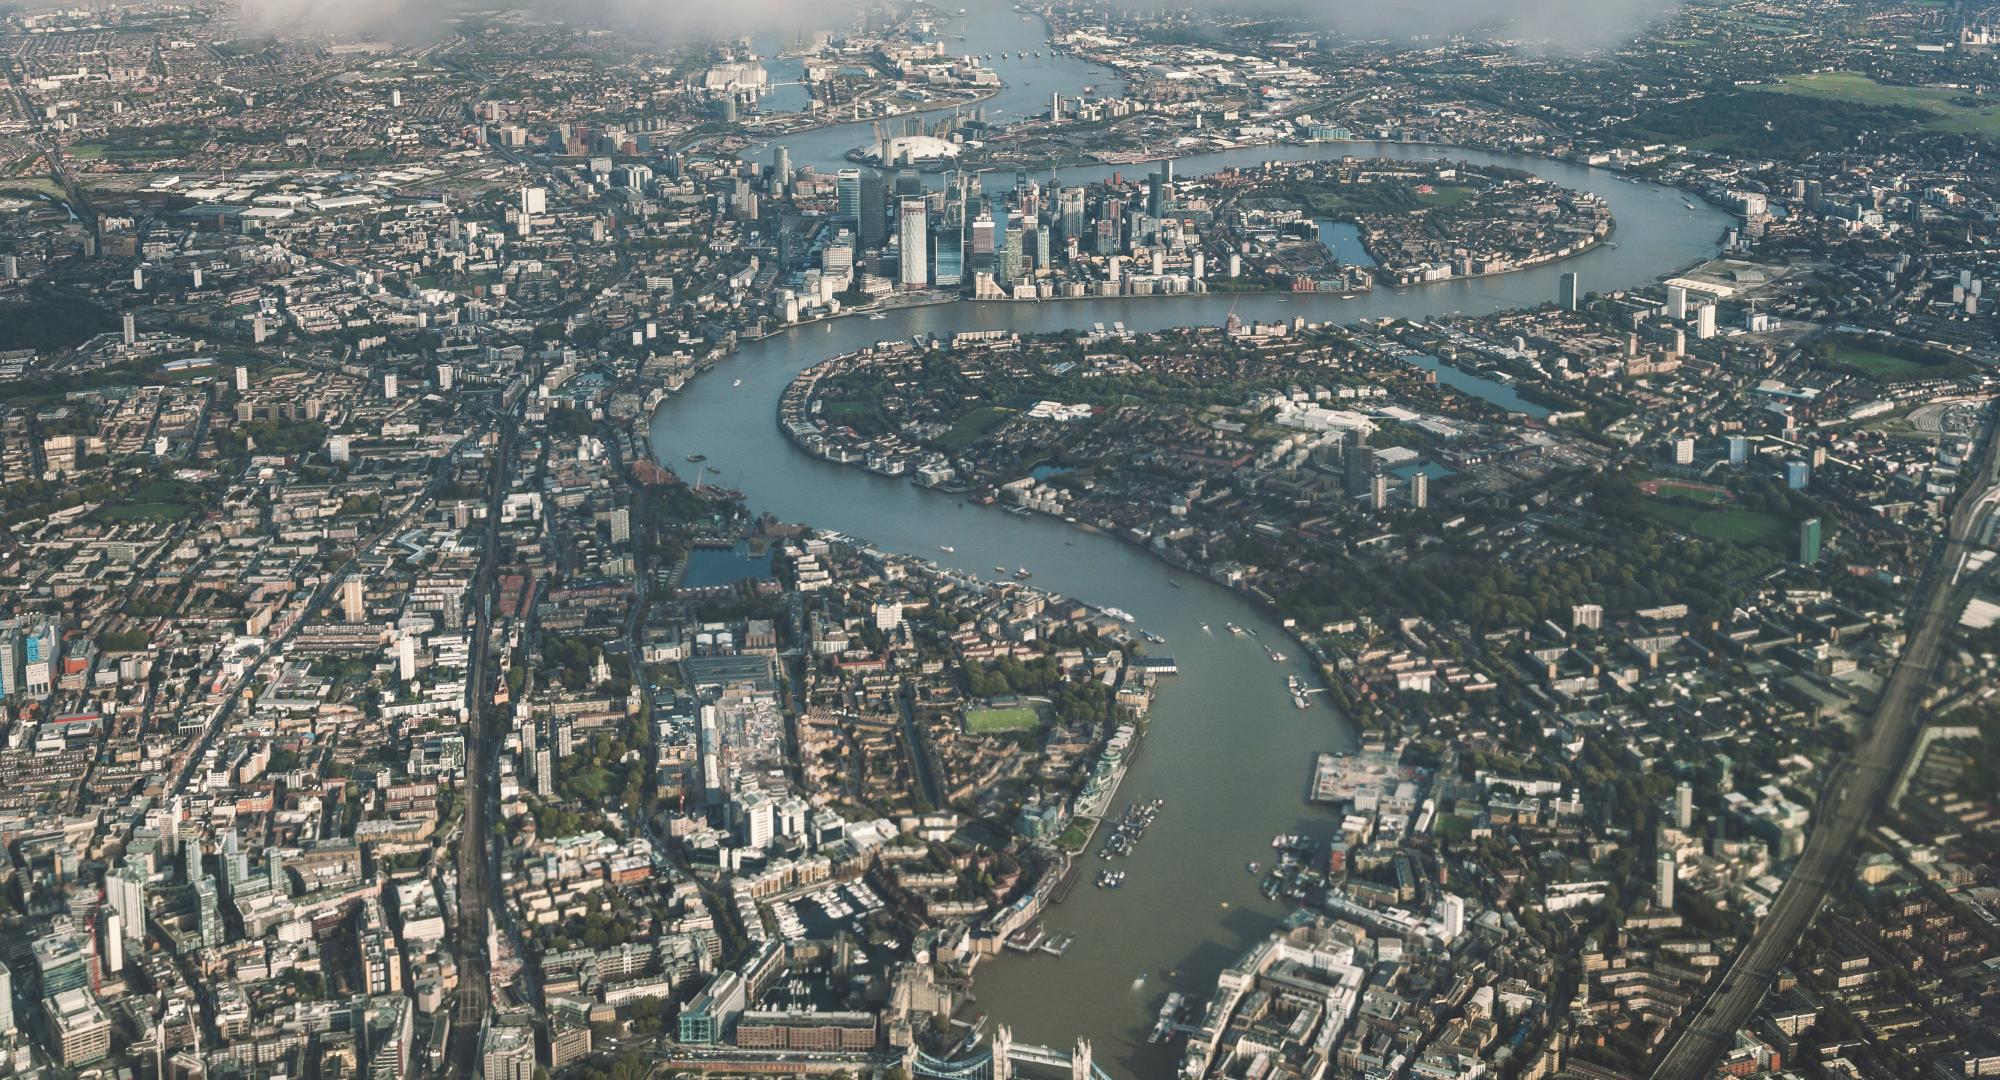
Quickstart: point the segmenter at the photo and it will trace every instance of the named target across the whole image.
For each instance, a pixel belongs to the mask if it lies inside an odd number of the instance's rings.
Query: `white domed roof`
[[[872,155],[877,162],[885,165],[942,160],[956,157],[960,152],[959,146],[944,139],[926,135],[910,135],[891,138],[877,142]]]

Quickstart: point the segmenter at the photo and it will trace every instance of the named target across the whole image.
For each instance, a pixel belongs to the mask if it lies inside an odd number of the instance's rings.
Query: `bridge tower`
[[[903,1049],[901,1067],[906,1075],[913,1077],[918,1076],[919,1047],[913,1038]]]
[[[990,1080],[1014,1080],[1011,1061],[1012,1035],[1010,1026],[1001,1024],[996,1027],[990,1047],[992,1058]]]
[[[1071,1061],[1071,1080],[1093,1080],[1092,1047],[1087,1039],[1078,1037]]]

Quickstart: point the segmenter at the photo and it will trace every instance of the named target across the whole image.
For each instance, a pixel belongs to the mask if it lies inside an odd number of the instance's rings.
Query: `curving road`
[[[1909,610],[1906,645],[1877,703],[1867,741],[1832,775],[1797,867],[1705,1006],[1660,1059],[1652,1080],[1701,1080],[1711,1075],[1763,998],[1778,970],[1787,963],[1839,876],[1848,870],[1862,829],[1885,798],[1912,745],[1926,692],[1936,685],[1945,642],[1970,586],[1958,573],[2000,491],[2000,427],[1989,416],[1971,486],[1959,497],[1942,540],[1935,546]]]

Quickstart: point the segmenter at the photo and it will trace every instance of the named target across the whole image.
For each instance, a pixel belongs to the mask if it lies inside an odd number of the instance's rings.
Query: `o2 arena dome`
[[[894,137],[878,137],[874,143],[863,152],[862,157],[868,164],[886,167],[931,165],[955,160],[961,154],[961,146],[944,139],[927,135],[905,135]]]

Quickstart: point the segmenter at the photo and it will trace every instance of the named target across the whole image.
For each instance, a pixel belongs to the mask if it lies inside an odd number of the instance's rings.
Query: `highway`
[[[1970,584],[1958,574],[1999,494],[2000,426],[1989,416],[1972,472],[1973,482],[1959,498],[1913,596],[1904,648],[1876,705],[1866,742],[1830,777],[1800,860],[1773,904],[1706,1003],[1659,1060],[1652,1080],[1693,1080],[1710,1077],[1759,1003],[1824,903],[1832,886],[1849,869],[1862,830],[1883,802],[1913,742],[1926,693],[1935,686],[1945,643]]]

